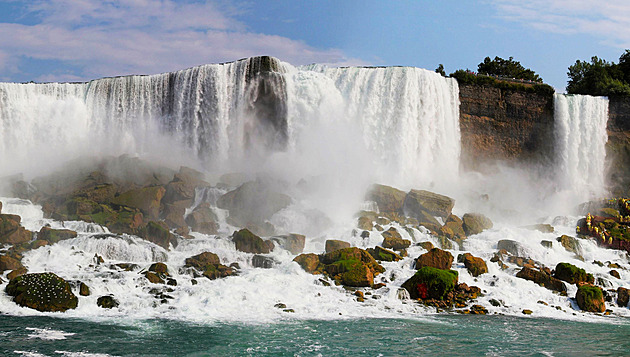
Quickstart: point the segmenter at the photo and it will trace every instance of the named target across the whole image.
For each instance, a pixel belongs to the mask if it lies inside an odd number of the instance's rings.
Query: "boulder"
[[[434,246],[431,242],[427,241],[423,242],[418,243],[419,247],[420,246],[424,249],[429,251],[430,250],[434,248]]]
[[[166,276],[170,275],[169,274],[168,267],[165,263],[159,262],[158,263],[154,263],[150,266],[148,270],[155,273]]]
[[[39,311],[46,312],[64,311],[76,308],[78,304],[78,298],[73,294],[69,283],[53,273],[35,273],[18,276],[10,281],[5,290],[7,294],[13,297],[13,301],[19,305],[24,307],[28,307]]]
[[[299,264],[305,271],[309,273],[314,274],[320,269],[320,259],[318,255],[313,253],[306,254],[301,254],[294,258],[293,261]]]
[[[372,256],[375,260],[392,262],[390,261],[398,261],[402,259],[402,257],[398,254],[393,251],[377,246],[374,248],[368,248],[367,250]]]
[[[415,269],[420,269],[423,267],[430,267],[439,269],[444,270],[449,270],[451,267],[454,259],[452,255],[448,252],[437,248],[433,248],[428,252],[421,255],[416,259],[415,264]]]
[[[164,203],[174,203],[180,201],[189,201],[191,204],[194,197],[196,188],[202,186],[209,186],[209,184],[202,179],[204,175],[200,172],[187,167],[181,167],[178,173],[174,175],[173,180],[168,183],[165,187],[165,193],[163,199]]]
[[[157,220],[159,217],[161,201],[166,191],[164,187],[160,186],[154,186],[152,187],[144,187],[127,191],[112,199],[111,203],[114,205],[135,208],[139,209],[149,220]]]
[[[169,251],[171,243],[175,248],[178,243],[177,238],[171,233],[167,224],[163,221],[150,221],[147,226],[142,229],[140,236],[149,241],[156,244],[165,249]]]
[[[111,295],[105,295],[107,296],[102,296],[97,299],[97,306],[102,307],[100,308],[110,309],[119,306],[119,302]]]
[[[252,266],[256,267],[257,268],[261,268],[268,269],[273,268],[273,266],[277,264],[277,261],[271,257],[262,255],[254,255],[252,258]]]
[[[564,283],[558,279],[555,278],[543,271],[527,267],[523,267],[521,271],[518,272],[516,276],[523,279],[532,281],[550,290],[556,291],[562,293],[566,293],[567,289]]]
[[[349,248],[351,247],[350,243],[344,241],[338,240],[326,240],[325,245],[325,252],[328,253],[338,250],[342,249]]]
[[[433,216],[437,216],[445,219],[450,215],[455,202],[452,198],[423,190],[411,190],[405,197],[403,204],[403,211],[407,216],[415,218],[421,221],[419,217],[423,216],[423,211]]]
[[[376,202],[379,212],[401,212],[402,210],[406,195],[405,192],[392,187],[378,184],[373,184],[366,195],[367,200]]]
[[[46,240],[49,244],[53,244],[58,242],[62,240],[72,239],[77,237],[77,232],[71,230],[63,229],[53,229],[47,226],[41,228],[37,235],[37,240]]]
[[[357,227],[362,230],[371,231],[373,228],[373,221],[374,220],[369,217],[365,216],[360,216],[357,223]]]
[[[241,227],[247,226],[247,224],[260,224],[270,219],[272,215],[290,205],[292,201],[290,197],[276,191],[272,188],[273,184],[264,182],[260,180],[248,182],[229,192],[220,197],[217,202],[218,207],[229,211],[229,217],[232,222]]]
[[[550,249],[553,247],[553,242],[551,241],[543,240],[539,243],[544,247]]]
[[[85,283],[81,282],[80,281],[79,288],[79,295],[84,296],[88,296],[92,293],[91,292],[89,288]]]
[[[458,279],[458,275],[457,271],[451,270],[444,270],[426,266],[421,268],[409,279],[402,284],[402,287],[408,291],[411,298],[416,299],[436,299],[443,300],[449,293],[453,291],[457,284]]]
[[[499,240],[497,244],[497,249],[500,250],[504,250],[509,253],[516,256],[520,256],[521,254],[524,250],[520,243],[512,240]]]
[[[187,234],[188,223],[185,221],[184,216],[187,208],[191,206],[191,201],[187,200],[183,200],[164,204],[163,214],[164,220],[171,229],[180,230],[183,234]]]
[[[218,233],[219,226],[216,222],[218,219],[215,213],[213,212],[208,203],[203,203],[198,206],[186,217],[185,221],[192,229],[194,231],[205,234],[213,235]]]
[[[614,277],[618,279],[621,279],[621,277],[618,271],[613,269],[614,270],[609,271],[609,274]]]
[[[384,239],[381,245],[384,248],[392,249],[396,250],[400,250],[408,248],[412,243],[408,240],[402,238],[402,237],[394,227],[392,227],[387,230],[381,233]]]
[[[21,217],[17,215],[5,214],[0,214],[0,244],[18,244],[25,243],[31,240],[32,236],[32,232],[29,231],[20,225],[21,221]]]
[[[291,234],[273,237],[272,239],[280,245],[284,249],[295,255],[302,253],[304,249],[305,243],[305,236],[303,235],[291,233]]]
[[[367,287],[372,286],[374,276],[384,271],[384,268],[378,264],[370,254],[366,251],[355,247],[351,247],[327,253],[320,257],[320,261],[324,266],[324,271],[329,275],[342,284],[347,286],[360,287]]]
[[[24,267],[20,267],[20,268],[13,270],[9,273],[8,272],[7,277],[10,281],[11,280],[19,276],[26,274],[29,271]]]
[[[146,272],[143,273],[143,274],[148,281],[154,284],[165,284],[164,277],[160,276],[162,275],[154,272],[148,271]]]
[[[493,227],[492,221],[487,217],[481,214],[475,213],[466,213],[462,218],[464,230],[467,236],[478,234],[485,230]]]
[[[220,259],[216,254],[209,252],[204,252],[194,256],[190,257],[185,260],[185,268],[193,268],[201,273],[201,275],[211,280],[222,278],[236,274],[233,268],[220,264]],[[196,272],[194,275],[199,276]]]
[[[577,239],[573,237],[565,235],[563,235],[559,237],[558,236],[557,241],[561,243],[564,248],[568,251],[572,252],[577,255],[575,256],[581,257],[581,250],[580,245]]]
[[[486,263],[482,258],[476,257],[469,253],[466,253],[458,257],[458,261],[462,261],[467,269],[472,276],[475,277],[488,272],[488,269]]]
[[[583,311],[603,313],[606,309],[605,304],[603,293],[601,288],[595,286],[589,285],[583,285],[578,288],[576,295],[577,304]]]
[[[621,307],[627,307],[629,302],[630,302],[630,289],[619,287],[617,290],[617,304]]]
[[[234,232],[232,236],[232,240],[235,244],[237,250],[248,253],[261,254],[265,254],[269,253],[273,250],[274,246],[273,242],[269,241],[265,241],[251,232],[250,230],[246,229],[241,229],[240,231]]]
[[[466,235],[465,231],[463,227],[463,222],[460,218],[456,216],[451,214],[447,219],[445,223],[444,227],[450,229],[453,233],[454,237],[457,237],[461,239],[465,239]]]
[[[585,270],[577,267],[569,263],[558,263],[555,269],[554,277],[561,280],[565,281],[571,284],[587,283],[591,284],[594,283],[594,278],[592,274],[588,274]]]
[[[24,267],[23,266],[19,259],[17,259],[11,256],[7,255],[3,255],[1,256],[0,257],[0,273],[7,270],[16,270]]]

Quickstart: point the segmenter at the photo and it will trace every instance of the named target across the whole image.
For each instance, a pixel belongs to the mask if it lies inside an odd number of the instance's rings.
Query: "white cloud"
[[[38,20],[37,24],[0,23],[0,66],[23,57],[29,57],[42,60],[59,60],[78,68],[77,73],[48,75],[41,78],[60,80],[92,79],[97,77],[136,73],[145,74],[171,71],[201,64],[223,62],[256,55],[271,55],[294,64],[303,64],[319,62],[343,65],[364,63],[359,60],[346,58],[342,51],[334,49],[316,49],[302,42],[279,36],[256,33],[247,30],[246,25],[236,20],[236,14],[243,10],[234,7],[220,6],[215,2],[185,2],[170,0],[116,0],[106,1],[84,0],[50,0],[33,2],[28,8],[29,14]]]
[[[621,48],[630,48],[630,1],[624,0],[608,0],[604,1],[582,0],[489,0],[497,9],[500,17],[510,21],[520,22],[524,24],[543,31],[566,34],[588,34],[602,37],[604,42],[610,45]]]

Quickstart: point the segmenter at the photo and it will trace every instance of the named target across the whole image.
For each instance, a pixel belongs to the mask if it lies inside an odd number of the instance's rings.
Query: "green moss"
[[[450,74],[450,76],[456,79],[461,84],[469,84],[483,86],[489,86],[508,91],[534,93],[544,96],[552,96],[555,92],[554,88],[546,84],[524,84],[516,82],[512,82],[503,80],[498,80],[492,77],[483,75],[476,75],[464,70],[458,70],[455,72]]]
[[[593,282],[594,280],[593,275],[588,273],[583,269],[579,268],[569,263],[559,263],[556,267],[554,276],[559,279],[568,282],[572,284],[576,284],[579,282]]]
[[[438,299],[444,299],[446,295],[453,291],[457,282],[458,276],[457,271],[451,270],[445,270],[429,267],[423,267],[417,271],[412,280],[415,285],[419,284],[423,284],[426,286],[428,297]]]
[[[577,295],[582,295],[581,301],[582,301],[582,306],[579,307],[585,311],[598,312],[603,312],[604,308],[599,308],[599,304],[595,303],[603,301],[603,293],[601,288],[595,286],[589,285],[583,285],[578,288]]]

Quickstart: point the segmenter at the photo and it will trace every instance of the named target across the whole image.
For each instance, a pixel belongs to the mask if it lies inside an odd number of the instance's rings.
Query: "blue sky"
[[[224,62],[255,55],[272,55],[295,65],[317,62],[335,65],[403,65],[434,69],[442,62],[448,73],[460,68],[474,69],[487,56],[513,57],[525,66],[533,69],[548,83],[562,91],[566,85],[566,68],[578,59],[587,60],[594,55],[615,62],[630,44],[630,0],[593,1],[583,0],[375,1],[305,1],[115,0],[102,1],[82,0],[34,0],[30,1],[0,0],[0,81],[80,81],[115,75],[160,73],[207,63]]]

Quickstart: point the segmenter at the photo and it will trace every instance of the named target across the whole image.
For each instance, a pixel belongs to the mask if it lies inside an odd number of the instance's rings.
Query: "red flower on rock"
[[[417,286],[417,288],[420,298],[425,299],[428,297],[428,288],[426,284],[424,283],[418,283]]]

